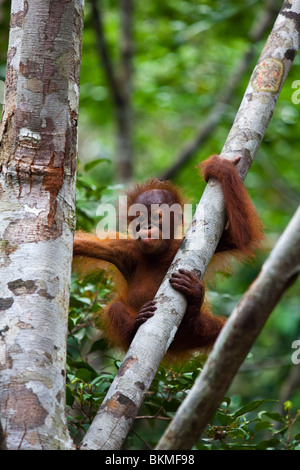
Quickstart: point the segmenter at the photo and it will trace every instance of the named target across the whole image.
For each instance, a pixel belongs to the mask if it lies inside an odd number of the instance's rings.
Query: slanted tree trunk
[[[225,210],[222,192],[219,184],[212,180],[208,183],[197,209],[194,219],[172,264],[155,298],[157,307],[155,315],[140,327],[100,409],[82,443],[82,449],[119,449],[129,431],[158,367],[175,335],[186,308],[186,301],[181,294],[173,290],[169,283],[170,274],[182,267],[191,270],[198,270],[203,275],[213,255],[224,228],[225,220]],[[234,123],[222,151],[222,155],[231,158],[241,155],[242,159],[238,165],[238,169],[242,178],[245,178],[261,142],[270,120],[281,89],[299,47],[299,32],[300,0],[296,0],[284,3],[253,73]]]
[[[4,108],[0,134],[1,145],[0,152],[0,297],[0,359],[1,363],[0,392],[2,447],[9,449],[70,449],[73,444],[68,434],[65,416],[65,378],[67,322],[73,234],[75,222],[75,181],[77,138],[77,124],[83,14],[83,0],[33,0],[27,2],[11,1],[11,18]]]
[[[258,277],[252,284],[232,313],[215,344],[202,372],[198,378],[184,401],[179,408],[173,420],[162,437],[156,449],[160,450],[173,449],[190,449],[195,444],[219,405],[244,359],[245,359],[262,328],[286,289],[295,281],[300,271],[300,205],[294,216],[265,263]]]

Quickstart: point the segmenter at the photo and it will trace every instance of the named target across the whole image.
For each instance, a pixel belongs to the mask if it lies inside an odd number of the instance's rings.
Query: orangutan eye
[[[151,215],[151,220],[152,224],[158,225],[160,221],[160,213],[155,213]]]
[[[145,225],[147,223],[146,218],[141,215],[138,217],[139,225],[141,226]]]

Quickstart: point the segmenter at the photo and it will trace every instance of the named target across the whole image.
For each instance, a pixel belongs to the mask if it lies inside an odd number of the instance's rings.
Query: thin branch
[[[114,105],[114,109],[117,129],[117,172],[119,181],[124,182],[128,182],[132,179],[133,167],[132,162],[133,154],[131,132],[131,98],[133,69],[132,65],[133,51],[133,35],[132,28],[133,6],[133,0],[121,0],[120,5],[121,23],[120,46],[120,61],[115,70],[110,59],[104,31],[101,3],[98,9],[98,4],[99,0],[91,0],[94,26],[96,34],[98,51],[108,83]]]
[[[137,415],[136,419],[155,419],[169,421],[173,418],[170,417],[166,417],[157,415],[148,415],[140,416],[142,415],[138,416]]]
[[[300,380],[299,369],[298,365],[293,365],[291,368],[287,377],[283,383],[281,387],[279,398],[280,411],[282,412],[283,410],[283,405],[286,401],[290,399],[294,392],[299,389],[300,384]]]
[[[111,92],[113,100],[116,106],[120,106],[123,102],[123,98],[121,93],[119,89],[119,85],[113,69],[113,67],[109,57],[108,49],[104,32],[103,22],[103,18],[101,8],[102,7],[98,8],[98,0],[90,0],[92,7],[92,13],[95,31],[96,35],[98,52],[102,62],[103,68],[107,78],[107,82]]]
[[[118,131],[117,140],[117,152],[118,164],[117,171],[119,182],[128,183],[132,179],[133,169],[133,150],[132,146],[131,111],[131,102],[132,84],[133,68],[132,64],[133,52],[133,30],[132,26],[133,10],[133,0],[121,0],[120,4],[121,12],[121,36],[120,41],[121,51],[121,55],[119,79],[119,87],[122,98],[121,106],[116,106],[116,115]]]
[[[147,449],[152,450],[153,450],[153,447],[150,446],[147,442],[147,441],[142,438],[142,436],[133,429],[131,429],[131,432],[139,439],[144,443],[147,448]]]
[[[121,0],[120,4],[121,6],[121,36],[120,40],[121,54],[121,82],[123,90],[123,96],[126,96],[128,101],[131,93],[132,82],[132,78],[133,70],[132,62],[134,50],[133,41],[133,29],[132,25],[133,11],[133,0]]]

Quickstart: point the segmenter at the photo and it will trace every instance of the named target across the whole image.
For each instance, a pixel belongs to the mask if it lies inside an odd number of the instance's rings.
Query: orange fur
[[[95,235],[77,232],[74,241],[74,260],[78,259],[85,271],[105,268],[106,264],[114,265],[114,274],[118,276],[117,283],[118,295],[107,307],[103,315],[103,324],[107,335],[112,345],[127,349],[138,327],[136,321],[140,319],[141,313],[149,301],[153,299],[181,243],[178,239],[172,238],[166,241],[161,239],[155,240],[150,253],[144,250],[142,241],[121,237],[117,233],[114,239],[100,239]],[[215,156],[202,163],[204,179],[216,178],[221,184],[225,200],[229,226],[224,232],[216,251],[215,259],[218,265],[226,263],[227,253],[251,255],[262,238],[261,223],[233,163]],[[225,321],[223,317],[213,315],[209,306],[204,300],[203,283],[194,278],[186,312],[168,352],[172,359],[187,354],[192,350],[210,348],[214,342]],[[180,191],[172,183],[152,179],[138,185],[127,192],[128,206],[134,204],[137,198],[143,194],[150,206],[161,190],[169,193],[170,204],[177,203],[183,205],[185,201]],[[194,301],[193,292],[195,292],[197,302]],[[210,266],[216,269],[213,261]]]
[[[139,184],[135,185],[124,193],[127,195],[128,201],[128,206],[132,205],[136,202],[137,197],[147,191],[156,190],[162,190],[170,192],[174,197],[174,203],[178,203],[182,205],[187,202],[187,201],[182,192],[182,191],[169,181],[161,180],[154,178],[150,178],[146,182]]]
[[[259,217],[245,188],[242,180],[238,173],[234,164],[230,160],[213,155],[200,165],[204,179],[207,181],[212,178],[217,179],[221,185],[224,197],[229,226],[229,230],[225,231],[225,235],[229,234],[226,241],[227,249],[231,247],[248,256],[252,256],[263,238],[263,229]],[[222,249],[217,251],[223,251]]]

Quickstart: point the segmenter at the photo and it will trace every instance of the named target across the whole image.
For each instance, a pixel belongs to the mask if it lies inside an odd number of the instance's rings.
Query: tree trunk
[[[212,180],[208,183],[197,209],[193,221],[173,262],[156,296],[157,308],[155,315],[140,327],[99,411],[83,441],[82,449],[119,449],[124,441],[160,363],[173,339],[185,312],[186,302],[182,295],[171,288],[169,280],[172,273],[182,267],[189,270],[198,270],[203,275],[213,255],[224,228],[226,214],[222,192],[219,184]],[[258,149],[270,120],[282,86],[299,47],[299,30],[300,0],[284,3],[249,83],[239,110],[222,152],[223,157],[233,158],[238,155],[243,156],[238,166],[241,177],[245,178]]]
[[[133,158],[132,135],[132,114],[131,105],[132,83],[132,75],[133,71],[132,66],[133,47],[132,28],[133,6],[133,0],[121,0],[120,4],[121,12],[121,35],[120,39],[121,53],[121,57],[119,83],[120,94],[122,98],[120,102],[116,106],[117,136],[117,171],[119,182],[128,183],[132,180],[133,172]]]
[[[65,375],[67,322],[73,233],[75,222],[75,182],[77,139],[77,124],[83,14],[83,0],[33,0],[27,3],[13,0],[11,6],[11,18],[4,109],[0,133],[0,178],[1,296],[0,300],[1,320],[1,377],[0,382],[1,423],[4,436],[2,447],[9,449],[67,449],[73,446],[67,430],[65,415]]]
[[[133,173],[133,160],[132,129],[131,124],[132,118],[131,103],[132,81],[133,68],[132,67],[133,45],[132,30],[133,4],[133,0],[120,0],[121,27],[120,42],[120,61],[115,70],[109,56],[107,44],[104,29],[102,9],[103,9],[101,2],[98,9],[98,0],[91,0],[95,32],[96,34],[98,52],[107,81],[113,103],[116,125],[116,170],[118,180],[123,183],[127,183],[131,181]]]

